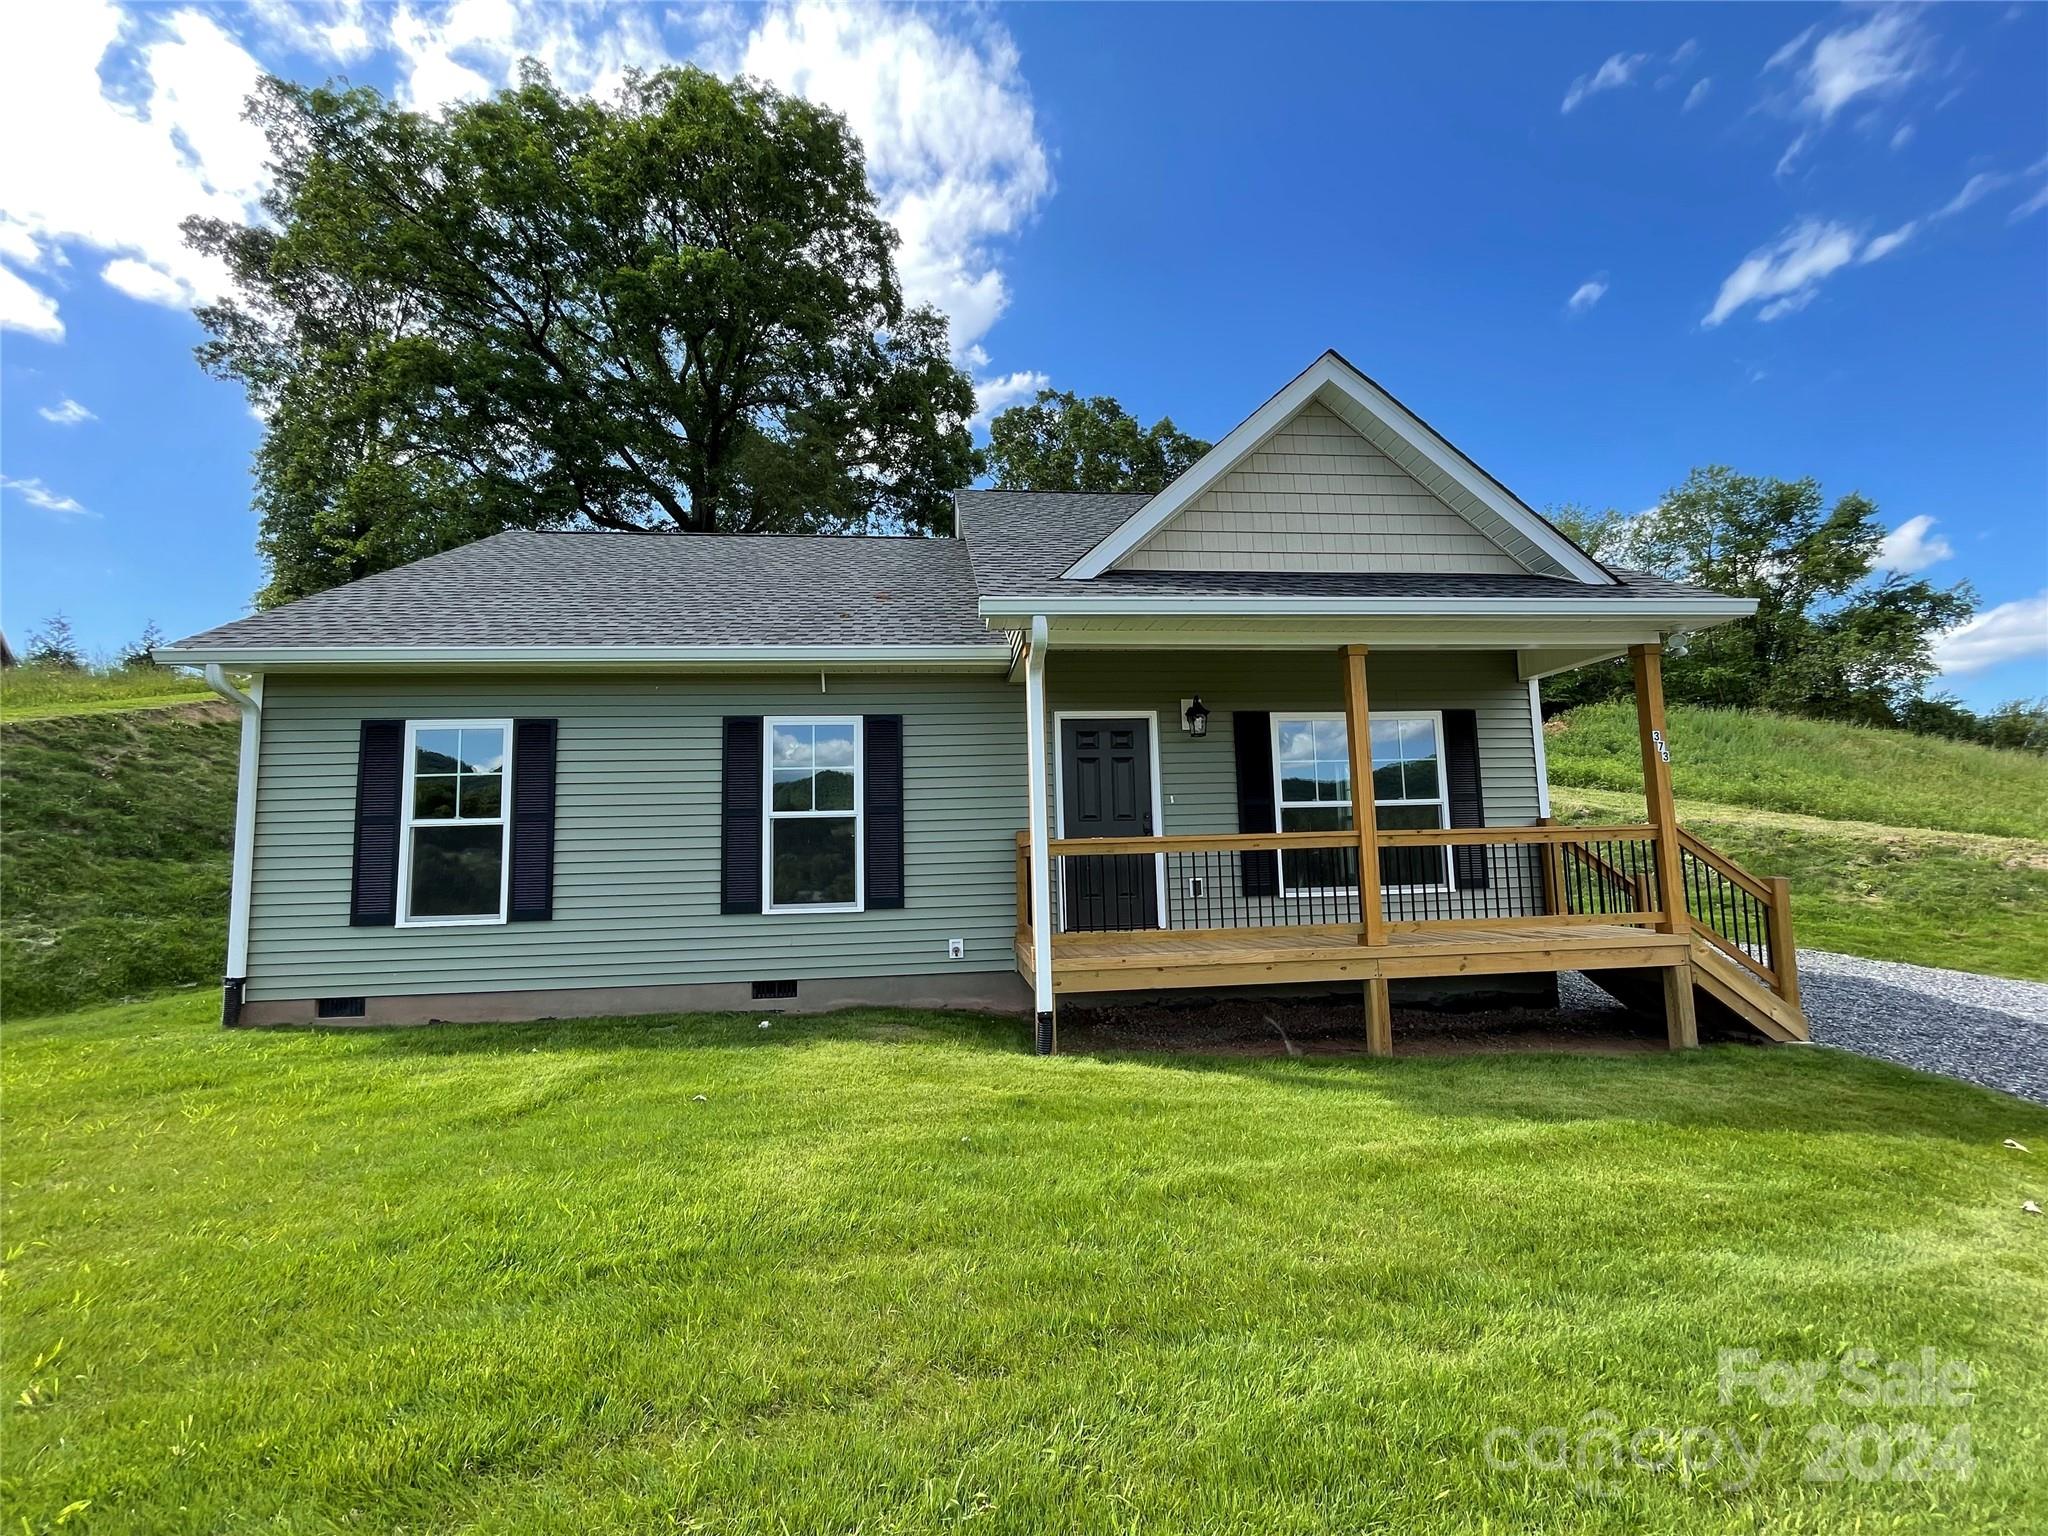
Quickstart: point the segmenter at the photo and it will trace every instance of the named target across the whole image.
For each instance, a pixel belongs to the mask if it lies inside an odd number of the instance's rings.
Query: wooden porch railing
[[[1155,928],[1200,934],[1250,928],[1355,927],[1359,924],[1356,833],[1331,832],[1051,839],[1053,912],[1056,932],[1083,932]],[[1658,881],[1655,829],[1649,825],[1571,826],[1552,823],[1537,826],[1376,832],[1384,926],[1393,931],[1572,923],[1658,926],[1667,919]],[[1797,1006],[1799,998],[1787,881],[1755,877],[1687,832],[1679,831],[1683,927],[1749,973],[1759,984]],[[1015,852],[1017,928],[1020,939],[1032,933],[1029,835],[1019,832]]]
[[[1052,839],[1053,906],[1057,932],[1151,929],[1200,932],[1253,928],[1360,925],[1357,833],[1345,831]],[[1379,831],[1375,836],[1382,915],[1389,930],[1568,922],[1655,925],[1666,915],[1657,894],[1654,834],[1646,825],[1594,827],[1550,826]],[[1020,936],[1031,933],[1029,840],[1020,832],[1016,844],[1017,925]]]

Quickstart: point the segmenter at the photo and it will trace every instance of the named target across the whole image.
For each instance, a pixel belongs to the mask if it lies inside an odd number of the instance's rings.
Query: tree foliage
[[[1666,661],[1665,690],[1674,700],[1725,707],[1758,708],[1872,724],[1899,724],[1934,674],[1933,645],[1938,634],[1970,617],[1976,601],[1967,583],[1941,588],[1919,578],[1883,573],[1875,565],[1884,534],[1875,504],[1854,491],[1827,505],[1817,481],[1745,476],[1721,465],[1697,469],[1652,512],[1636,518],[1570,507],[1553,514],[1560,527],[1609,563],[1680,579],[1758,602],[1755,616],[1682,638]],[[1615,668],[1588,668],[1560,682],[1552,697],[1561,705],[1626,691],[1626,678]]]
[[[931,528],[973,472],[971,384],[950,361],[943,317],[905,304],[894,265],[895,235],[876,207],[859,144],[837,114],[764,86],[677,68],[631,77],[612,104],[568,95],[529,60],[516,89],[430,117],[398,108],[373,91],[262,82],[247,113],[268,138],[274,179],[260,224],[188,219],[187,240],[227,262],[234,295],[200,310],[203,366],[245,386],[268,428],[255,466],[273,603],[507,528],[569,525],[745,532]]]
[[[65,614],[57,612],[28,634],[22,659],[23,665],[69,671],[83,670],[87,660],[76,639],[71,623]]]
[[[997,489],[1062,492],[1157,493],[1209,450],[1211,444],[1183,433],[1165,416],[1146,429],[1111,396],[1082,398],[1072,393],[1042,389],[1032,403],[1010,407],[993,417],[985,460]]]

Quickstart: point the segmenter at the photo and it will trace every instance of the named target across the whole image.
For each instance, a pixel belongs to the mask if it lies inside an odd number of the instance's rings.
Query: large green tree
[[[267,78],[248,107],[270,144],[274,178],[260,223],[188,220],[189,242],[226,260],[233,295],[201,310],[204,367],[244,384],[268,427],[255,472],[274,603],[508,527],[672,528],[693,531],[930,529],[974,471],[971,384],[949,359],[944,319],[905,303],[860,146],[837,114],[767,87],[680,68],[631,77],[613,103],[568,95],[529,62],[516,89],[432,116],[402,110],[369,89],[309,89]]]
[[[1941,588],[1917,577],[1885,572],[1876,564],[1885,532],[1873,502],[1853,491],[1828,505],[1817,481],[1744,476],[1722,465],[1696,469],[1651,512],[1632,518],[1568,507],[1552,516],[1566,532],[1607,561],[1757,600],[1754,617],[1682,638],[1664,668],[1667,695],[1680,701],[1887,724],[1899,723],[1936,671],[1932,653],[1937,634],[1971,616],[1976,600],[1967,583]],[[1545,693],[1560,705],[1625,690],[1626,682],[1614,669],[1584,669]]]
[[[1071,392],[1041,390],[1032,403],[1010,407],[993,417],[985,460],[997,489],[1063,492],[1157,493],[1210,449],[1211,444],[1178,431],[1169,417],[1145,428],[1111,396],[1080,398]]]

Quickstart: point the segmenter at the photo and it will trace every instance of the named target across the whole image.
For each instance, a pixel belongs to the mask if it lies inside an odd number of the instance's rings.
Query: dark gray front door
[[[1071,719],[1062,722],[1060,741],[1064,835],[1071,838],[1151,836],[1154,830],[1152,801],[1150,723],[1143,718]],[[1157,927],[1156,854],[1126,854],[1100,857],[1070,856],[1062,861],[1061,877],[1067,931],[1122,930]]]

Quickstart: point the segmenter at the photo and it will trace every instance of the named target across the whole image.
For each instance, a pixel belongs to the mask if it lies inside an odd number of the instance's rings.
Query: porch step
[[[1771,991],[1702,937],[1694,935],[1689,942],[1696,1010],[1702,1023],[1722,1026],[1739,1025],[1754,1029],[1773,1041],[1802,1044],[1811,1038],[1803,1011]],[[1633,969],[1583,972],[1611,996],[1631,1010],[1661,1015],[1663,1000],[1660,978],[1653,972]]]

